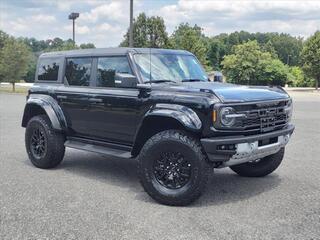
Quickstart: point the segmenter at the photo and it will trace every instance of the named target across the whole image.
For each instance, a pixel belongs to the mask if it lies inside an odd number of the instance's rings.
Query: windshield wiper
[[[203,80],[197,79],[183,79],[182,82],[199,82]]]
[[[170,80],[151,80],[143,82],[146,83],[159,83],[170,82],[177,83],[177,82]]]

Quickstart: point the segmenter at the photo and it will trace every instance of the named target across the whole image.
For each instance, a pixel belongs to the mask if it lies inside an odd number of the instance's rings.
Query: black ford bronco
[[[239,175],[249,177],[262,177],[271,173],[279,166],[284,156],[284,148],[295,128],[290,122],[292,111],[292,101],[288,94],[280,87],[252,87],[210,82],[205,72],[194,55],[187,51],[158,49],[121,48],[78,50],[42,54],[39,58],[34,85],[29,91],[21,125],[26,128],[25,139],[27,153],[32,163],[39,168],[54,168],[64,159],[65,147],[79,149],[124,158],[138,159],[138,175],[144,189],[152,198],[161,203],[171,205],[186,205],[198,198],[205,189],[209,173],[214,168],[229,167]]]

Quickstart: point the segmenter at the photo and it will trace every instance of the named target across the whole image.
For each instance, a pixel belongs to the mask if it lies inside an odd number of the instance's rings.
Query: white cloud
[[[283,32],[288,33],[288,32],[296,36],[307,37],[318,29],[319,31],[320,23],[320,22],[312,20],[313,21],[294,20],[284,21],[276,20],[272,20],[270,21],[262,21],[254,22],[248,25],[246,30],[248,31],[255,32]]]
[[[113,26],[107,23],[104,23],[95,27],[95,31],[104,32],[107,34],[109,32],[114,32],[112,33],[119,31],[121,31],[121,28],[118,26]]]
[[[55,23],[56,21],[56,20],[55,16],[51,15],[50,15],[38,14],[40,15],[35,15],[30,17],[30,20],[35,23],[42,24]]]
[[[9,15],[4,15],[4,17],[1,21],[0,28],[9,33],[10,34],[17,36],[30,36],[30,34],[33,34],[39,32],[43,32],[44,25],[46,27],[53,25],[57,22],[57,20],[54,15],[49,15],[39,14],[37,15],[19,17],[15,19],[11,19]],[[47,36],[47,34],[44,35]]]
[[[80,25],[76,24],[75,27],[75,29],[76,33],[82,35],[89,34],[91,31],[89,27],[85,25]],[[62,28],[68,32],[72,32],[73,29],[72,25],[68,25],[66,26],[65,26]]]
[[[78,26],[77,29],[77,33],[80,34],[86,34],[90,33],[90,30],[88,26]]]
[[[180,0],[177,4],[178,10],[196,13],[209,13],[213,14],[218,13],[224,13],[230,15],[230,13],[236,14],[236,16],[241,16],[245,15],[249,13],[257,13],[263,11],[283,11],[287,14],[298,12],[299,13],[314,11],[320,10],[320,1],[303,1],[281,0],[277,1],[255,0],[246,0],[242,1],[238,0],[233,1],[229,0],[224,1],[206,0],[199,1],[191,0]]]
[[[94,42],[97,46],[102,47],[106,47],[110,46],[115,47],[119,45],[119,44],[122,40],[123,36],[125,33],[126,29],[118,25],[112,25],[107,23],[103,23],[91,28],[90,36],[88,36],[88,42]]]
[[[70,0],[57,0],[52,2],[55,3],[59,10],[64,11],[70,10],[72,6],[78,2],[80,1]]]
[[[171,33],[179,23],[186,22],[203,27],[204,33],[210,36],[225,32],[244,30],[252,32],[266,32],[271,31],[284,32],[299,36],[309,36],[315,31],[320,29],[320,1],[260,0],[247,0],[243,1],[231,0],[220,1],[212,0],[180,0],[176,1],[140,0],[134,0],[134,15],[136,16],[141,12],[146,12],[148,16],[155,15],[163,17],[169,34]],[[58,37],[65,39],[72,37],[72,22],[66,18],[71,11],[79,12],[80,16],[76,21],[76,37],[77,43],[92,42],[99,47],[116,46],[121,42],[129,24],[129,0],[42,0],[0,0],[2,5],[0,9],[0,28],[10,34],[17,36],[35,37],[39,39]]]
[[[13,21],[9,21],[7,25],[9,26],[7,27],[10,27],[13,32],[19,32],[26,31],[30,29],[30,27],[26,22],[24,19],[20,18],[17,19]]]
[[[98,6],[92,9],[88,12],[83,13],[81,14],[81,18],[85,21],[93,22],[97,22],[99,20],[106,19],[113,20],[119,22],[121,22],[128,19],[128,10],[127,12],[128,7],[128,3],[123,1],[109,1],[109,2]]]
[[[211,35],[218,34],[222,32],[229,32],[243,30],[254,32],[260,31],[263,32],[272,31],[285,32],[301,36],[308,36],[318,29],[320,29],[320,1],[267,1],[263,0],[259,1],[250,0],[242,1],[234,1],[228,0],[224,1],[206,0],[201,1],[189,0],[179,0],[176,4],[166,5],[159,9],[154,9],[148,12],[151,14],[162,16],[164,19],[169,31],[172,32],[179,23],[188,22],[192,24],[196,24],[203,27],[205,33]]]

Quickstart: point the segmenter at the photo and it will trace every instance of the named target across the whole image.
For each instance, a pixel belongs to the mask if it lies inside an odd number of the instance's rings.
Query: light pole
[[[129,37],[129,47],[133,47],[133,0],[130,0],[130,22]]]
[[[79,13],[71,12],[73,13],[69,14],[68,18],[73,21],[73,42],[75,46],[75,18],[76,20],[79,16]]]

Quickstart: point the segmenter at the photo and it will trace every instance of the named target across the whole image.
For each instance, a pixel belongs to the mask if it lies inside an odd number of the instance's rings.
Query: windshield
[[[204,70],[198,61],[194,56],[190,55],[186,55],[160,54],[135,54],[134,58],[144,82],[153,81],[165,80],[177,82],[186,81],[208,81],[208,77]]]

